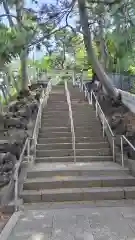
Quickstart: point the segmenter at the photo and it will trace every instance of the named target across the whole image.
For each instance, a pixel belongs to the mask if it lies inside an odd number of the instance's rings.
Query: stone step
[[[57,111],[55,109],[52,111],[47,111],[45,108],[42,115],[42,117],[51,116],[49,117],[54,117],[59,115],[61,116],[65,116],[69,114],[69,111],[66,110],[60,111],[61,110]],[[89,119],[87,118],[95,119],[96,117],[96,113],[94,112],[92,113],[87,110],[87,111],[86,113],[74,112],[73,110],[73,114],[75,118],[81,117],[79,118],[81,119]]]
[[[64,120],[61,116],[60,120],[59,118],[54,118],[50,119],[52,118],[46,119],[42,118],[42,122],[41,120],[42,126],[44,124],[48,126],[49,124],[50,127],[57,126],[55,127],[61,126],[65,125],[63,126],[68,127],[68,124],[70,127],[71,123],[69,117],[67,116]]]
[[[63,112],[67,111],[68,113],[69,109],[67,104],[66,106],[56,107],[58,106],[50,107],[50,106],[45,108],[46,112],[50,113],[51,112],[59,112],[63,111],[61,112],[65,111]]]
[[[45,124],[46,123],[42,123],[42,126],[40,131],[43,132],[71,132],[71,128],[72,127],[68,126],[63,127],[62,125],[60,126],[54,126],[56,125],[52,126],[47,126],[49,127],[44,126]]]
[[[65,127],[66,128],[71,128],[71,124],[69,119],[62,121],[62,118],[59,122],[59,120],[48,121],[47,119],[47,121],[45,120],[43,121],[42,119],[41,128],[52,128],[50,127],[55,126],[55,128],[59,128],[58,127],[60,128],[63,124]],[[74,128],[77,130],[82,128],[83,129],[90,129],[90,130],[94,128],[98,128],[100,130],[102,129],[101,125],[96,123],[91,124],[91,123],[84,124],[82,123],[78,123],[74,122]]]
[[[68,115],[69,117],[69,112],[63,112],[56,114],[51,114],[48,112],[44,112],[43,116],[42,114],[42,119],[49,119],[49,118],[51,119],[53,117],[57,119],[59,118],[60,115],[63,119],[67,117]],[[78,120],[78,116],[81,121],[83,120],[84,122],[89,120],[89,118],[92,122],[97,119],[95,113],[94,115],[90,115],[90,113],[88,116],[84,115],[80,116],[80,114],[73,114],[73,116],[74,120]]]
[[[70,131],[68,132],[46,132],[41,130],[43,129],[40,129],[39,134],[39,138],[42,137],[52,138],[56,138],[59,137],[57,138],[62,137],[71,137],[71,132]]]
[[[69,137],[49,138],[42,137],[38,138],[38,142],[39,144],[58,143],[64,143],[62,142],[72,143],[72,139],[70,135]],[[79,136],[81,137],[76,137],[75,142],[78,143],[88,142],[91,143],[95,142],[96,143],[105,141],[102,136],[98,137],[94,136],[95,137],[85,137]]]
[[[38,163],[59,163],[70,162],[74,162],[74,157],[72,156],[56,157],[57,156],[53,157],[36,157],[35,162]],[[113,160],[111,155],[109,156],[76,156],[76,162],[98,162],[103,161],[103,162],[107,161],[111,161]]]
[[[39,133],[39,137],[45,137],[52,138],[56,137],[54,138],[59,137],[57,138],[62,137],[67,137],[71,136],[71,132],[70,131],[68,132],[55,132],[57,131],[53,132],[48,132],[41,129],[40,129]],[[80,136],[87,137],[92,137],[92,138],[96,135],[97,137],[100,136],[98,137],[102,136],[102,131],[96,130],[98,131],[90,130],[92,131],[88,130],[90,131],[86,130],[88,131],[83,132],[85,131],[80,132],[79,130],[79,132],[75,132],[75,137],[82,137]]]
[[[50,127],[54,126],[57,127],[61,127],[63,125],[68,128],[69,127],[71,126],[70,120],[67,116],[67,119],[62,120],[62,117],[61,120],[54,119],[52,120],[46,120],[42,119],[42,123],[41,126],[44,127]],[[96,122],[91,123],[91,122],[86,123],[80,122],[75,122],[74,120],[74,126],[75,128],[82,127],[85,129],[89,129],[88,128],[92,129],[96,128],[101,129],[101,124]]]
[[[64,176],[92,176],[90,177],[97,176],[124,176],[129,174],[129,172],[128,168],[124,168],[117,164],[112,162],[97,162],[87,163],[82,162],[78,163],[57,163],[57,166],[56,163],[36,163],[35,165],[28,169],[27,174],[27,178],[37,178],[42,177],[40,178],[59,176],[59,177]]]
[[[45,133],[63,133],[63,132],[65,133],[70,132],[71,134],[71,128],[70,126],[66,127],[68,126],[65,127],[57,126],[54,127],[50,126],[51,127],[47,126],[47,128],[45,123],[43,124],[42,125],[42,126],[40,130],[40,132]],[[80,134],[84,133],[85,135],[85,132],[90,132],[90,133],[94,131],[96,135],[97,132],[101,132],[101,127],[99,126],[97,126],[95,131],[93,130],[93,126],[84,126],[86,127],[82,126],[84,127],[77,126],[79,127],[75,126],[74,128],[75,132],[75,135],[80,133]]]
[[[42,116],[42,120],[50,120],[54,119],[56,121],[57,120],[58,122],[61,118],[63,121],[69,119],[69,113],[67,112],[66,114],[62,114],[54,115],[56,114],[52,115],[51,115],[47,113],[43,115]]]
[[[67,107],[68,106],[67,101],[51,101],[53,102],[49,102],[49,104],[45,106],[45,108],[54,107],[55,108],[56,107],[61,108],[59,107],[66,106]]]
[[[69,119],[68,119],[64,121],[63,122],[61,118],[61,121],[56,120],[55,122],[54,119],[52,123],[52,121],[45,121],[47,120],[43,121],[42,119],[41,128],[52,128],[50,127],[55,126],[56,128],[60,127],[59,128],[63,125],[66,127],[64,128],[71,129],[71,124]],[[82,129],[86,131],[95,129],[99,129],[100,132],[102,130],[102,126],[99,124],[95,123],[93,124],[89,123],[85,124],[81,123],[75,123],[74,121],[74,127],[77,132],[78,130],[82,131]]]
[[[53,100],[49,99],[48,102],[48,104],[49,106],[53,106],[57,105],[55,106],[67,105],[67,100],[66,99],[60,100],[55,99],[57,100],[55,100],[51,99]],[[45,108],[47,107],[46,105]]]
[[[52,107],[56,107],[55,106],[59,108],[59,107],[66,106],[67,107],[68,106],[67,101],[58,101],[54,102],[56,101],[50,101],[52,102],[48,102],[50,103],[44,107],[47,108]]]
[[[37,150],[42,150],[49,149],[47,150],[54,149],[71,149],[72,147],[72,143],[64,143],[60,142],[62,143],[55,143],[51,144],[53,143],[41,144],[37,144]],[[109,144],[107,142],[89,143],[83,142],[85,143],[76,143],[75,147],[77,148],[75,149],[90,149],[105,148],[109,147]]]
[[[80,188],[107,187],[120,187],[135,186],[135,178],[127,175],[128,176],[96,176],[92,177],[86,176],[56,176],[48,178],[28,178],[30,179],[27,178],[23,185],[23,189],[26,190],[32,190],[51,189],[70,188]]]
[[[49,121],[49,122],[51,121],[52,123],[57,122],[62,122],[60,123],[64,122],[62,123],[69,121],[70,123],[69,114],[64,115],[66,116],[62,115],[58,114],[60,115],[55,116],[57,115],[49,116],[45,115],[47,116],[41,118],[42,121]],[[75,117],[73,115],[73,119],[74,123],[81,123],[85,125],[85,124],[89,123],[91,125],[95,124],[95,126],[99,124],[100,126],[100,123],[98,119],[96,119],[96,117],[92,119],[91,117],[85,118],[81,119],[83,118]]]
[[[95,187],[97,188],[78,188],[58,189],[54,189],[48,190],[50,189],[38,191],[32,190],[26,190],[21,193],[20,197],[23,198],[24,203],[39,202],[55,202],[74,201],[85,201],[112,200],[131,199],[135,199],[135,187],[99,187],[101,188]]]
[[[62,99],[57,100],[57,98],[53,100],[52,96],[50,95],[49,99],[48,100],[49,105],[54,104],[61,105],[62,103],[66,103],[67,105],[67,101],[66,97]]]
[[[63,117],[65,118],[61,117],[60,119],[59,115],[56,119],[56,117],[54,118],[42,118],[42,123],[49,124],[51,125],[52,123],[52,126],[55,126],[55,123],[57,123],[61,124],[62,127],[64,125],[65,127],[65,123],[71,124],[70,123],[70,121],[69,116]],[[94,121],[91,121],[91,119],[82,120],[80,119],[76,119],[76,121],[73,117],[74,125],[87,126],[92,126],[97,127],[98,125],[101,126],[101,122],[100,124],[99,120],[95,119]]]
[[[39,157],[60,157],[69,156],[73,156],[73,150],[71,149],[52,149],[54,150],[50,149],[52,150],[36,150],[36,156]],[[108,148],[101,148],[99,149],[76,149],[76,156],[105,156],[110,155],[110,149]]]

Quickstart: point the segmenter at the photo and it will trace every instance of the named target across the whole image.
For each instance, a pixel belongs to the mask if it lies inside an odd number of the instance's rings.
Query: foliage
[[[50,71],[52,69],[74,69],[78,72],[83,69],[88,69],[88,76],[91,76],[92,72],[92,66],[89,60],[89,65],[88,62],[86,45],[84,44],[82,28],[79,18],[79,13],[77,4],[73,1],[66,0],[62,1],[58,0],[57,4],[47,3],[43,4],[38,0],[33,0],[31,7],[27,6],[26,1],[21,0],[19,1],[9,0],[7,6],[10,14],[6,16],[9,22],[9,26],[1,22],[0,23],[0,67],[4,66],[18,56],[20,57],[24,49],[27,49],[27,53],[33,52],[33,46],[39,51],[43,53],[41,59],[37,60],[28,60],[28,54],[26,54],[25,59],[26,66],[34,67],[36,69],[40,72],[44,70]],[[110,72],[135,72],[135,0],[126,0],[122,2],[110,4],[105,1],[96,1],[99,3],[94,2],[91,0],[86,0],[89,25],[88,27],[92,34],[92,42],[94,53],[98,58],[102,65]],[[7,14],[6,8],[4,8],[3,14]],[[19,69],[19,75],[22,79],[20,68]],[[18,6],[22,6],[20,11]],[[14,12],[14,16],[12,16],[11,12]]]
[[[10,29],[3,24],[0,24],[0,59],[1,65],[11,62],[12,58],[14,57],[14,58],[19,54],[21,50],[21,46],[20,42],[21,40],[20,33],[15,29],[14,28]]]

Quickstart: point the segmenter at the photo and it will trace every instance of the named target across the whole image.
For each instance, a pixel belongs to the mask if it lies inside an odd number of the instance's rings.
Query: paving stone
[[[123,214],[131,216],[132,209],[134,213],[134,207],[125,207],[125,213],[124,211],[124,207],[111,207],[113,208],[105,207],[100,207],[98,208],[90,208],[66,209],[38,210],[33,210],[27,211],[21,216],[19,221],[16,225],[9,239],[8,240],[42,240],[134,240],[135,234],[134,230],[135,228],[135,222],[133,218],[124,218]]]
[[[117,208],[110,208],[110,211],[109,209],[105,210],[99,209],[101,210],[100,213],[98,212],[90,218],[90,226],[92,230],[93,236],[94,234],[95,239],[107,239],[108,236],[108,239],[124,239],[126,235],[128,237],[132,237],[134,236],[134,232],[132,231],[130,227],[125,220],[121,217],[117,211]]]
[[[85,232],[81,233],[80,234],[79,229],[74,237],[75,240],[94,240],[94,238],[93,234],[92,234],[89,232],[83,231]]]

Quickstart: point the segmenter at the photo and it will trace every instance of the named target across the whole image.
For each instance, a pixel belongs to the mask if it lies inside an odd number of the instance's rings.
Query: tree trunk
[[[27,59],[28,55],[27,48],[26,46],[25,49],[23,49],[20,55],[21,67],[21,72],[22,90],[28,90],[28,79],[27,64]],[[24,2],[20,0],[16,0],[16,10],[17,18],[18,26],[20,29],[20,31],[22,27],[23,15],[23,9],[24,5],[23,7]]]
[[[28,53],[27,55],[27,49],[24,49],[21,53],[20,57],[21,65],[21,76],[22,86],[22,90],[28,90],[28,79],[27,64],[27,57]]]
[[[116,100],[117,98],[117,93],[111,83],[111,79],[109,78],[100,64],[97,58],[93,49],[92,44],[91,34],[89,29],[87,9],[86,10],[85,0],[78,0],[78,5],[80,17],[80,20],[82,28],[84,41],[85,46],[87,54],[89,64],[92,64],[92,66],[98,77],[101,82],[105,88],[108,94],[109,95]]]
[[[100,16],[99,23],[99,36],[100,42],[99,46],[100,50],[100,61],[104,69],[106,69],[107,65],[107,56],[105,48],[104,32],[103,29],[103,21],[102,16]]]
[[[12,18],[10,14],[10,12],[8,6],[7,0],[4,0],[2,1],[3,3],[4,10],[7,16],[8,22],[9,20],[10,27],[14,27],[14,22],[13,24]]]

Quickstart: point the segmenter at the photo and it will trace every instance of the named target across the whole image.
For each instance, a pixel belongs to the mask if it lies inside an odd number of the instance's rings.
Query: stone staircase
[[[40,130],[36,152],[35,165],[28,167],[27,177],[24,181],[23,188],[20,193],[20,197],[24,199],[24,203],[37,202],[45,202],[82,201],[105,200],[111,200],[135,198],[135,178],[130,175],[128,170],[113,162],[112,155],[109,145],[106,139],[102,137],[102,131],[100,123],[96,118],[95,110],[88,103],[84,101],[84,95],[77,89],[69,87],[71,97],[76,139],[76,164],[74,161],[72,146],[72,139],[70,127],[70,123],[66,98],[64,88],[63,86],[55,86],[53,89],[49,99],[48,104],[45,108],[42,117],[42,125]]]

